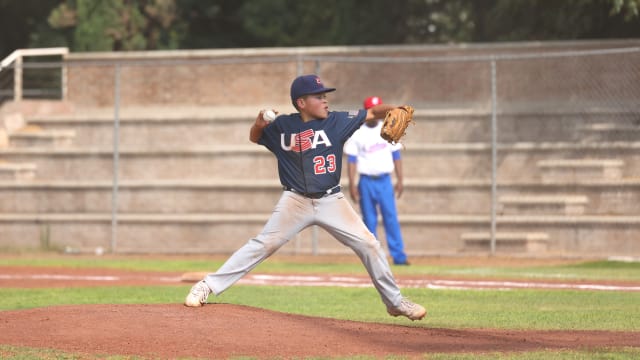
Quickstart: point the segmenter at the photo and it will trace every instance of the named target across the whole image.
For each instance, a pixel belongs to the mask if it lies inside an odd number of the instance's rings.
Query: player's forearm
[[[355,178],[357,170],[357,165],[354,163],[348,163],[348,173],[349,185],[355,184]]]
[[[250,141],[257,144],[262,135],[265,127],[261,127],[254,123],[250,130]]]
[[[396,107],[396,106],[388,104],[378,104],[368,109],[366,120],[378,119],[382,119],[385,118],[387,112],[392,109]]]
[[[264,111],[260,111],[255,121],[250,130],[250,141],[254,143],[258,143],[263,134],[264,128],[270,124],[273,119],[269,120],[264,118]]]
[[[397,180],[397,182],[402,184],[404,182],[403,181],[402,160],[397,160],[395,161],[394,162],[394,168]]]

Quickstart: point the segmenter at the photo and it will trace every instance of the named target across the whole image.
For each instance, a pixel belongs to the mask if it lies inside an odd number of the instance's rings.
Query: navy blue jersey
[[[341,175],[343,148],[344,144],[348,139],[360,126],[366,118],[366,110],[349,112],[329,112],[327,118],[304,122],[301,118],[299,113],[278,116],[275,121],[266,126],[258,143],[268,148],[277,157],[280,182],[283,186],[292,188],[299,192],[306,193],[323,192],[334,187],[339,184]]]

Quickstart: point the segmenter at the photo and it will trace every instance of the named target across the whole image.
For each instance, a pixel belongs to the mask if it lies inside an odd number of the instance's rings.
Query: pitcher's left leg
[[[316,223],[327,231],[339,241],[353,250],[363,263],[375,287],[386,306],[394,308],[399,306],[403,298],[392,274],[384,252],[379,242],[367,228],[360,217],[354,210],[351,205],[346,199],[342,192],[317,200]]]

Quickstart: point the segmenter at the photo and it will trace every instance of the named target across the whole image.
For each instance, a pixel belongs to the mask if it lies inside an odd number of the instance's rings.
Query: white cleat
[[[426,315],[426,311],[424,307],[418,304],[414,303],[404,297],[398,307],[387,307],[387,312],[392,316],[404,316],[411,320],[421,320]]]
[[[192,287],[190,291],[185,300],[184,305],[190,307],[199,307],[207,303],[207,299],[209,295],[212,291],[205,282],[204,280],[201,280]]]

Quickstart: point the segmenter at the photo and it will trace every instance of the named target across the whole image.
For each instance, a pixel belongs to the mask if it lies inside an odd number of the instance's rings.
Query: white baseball
[[[274,121],[276,117],[276,116],[275,112],[271,110],[268,110],[263,113],[263,119],[267,121]]]

